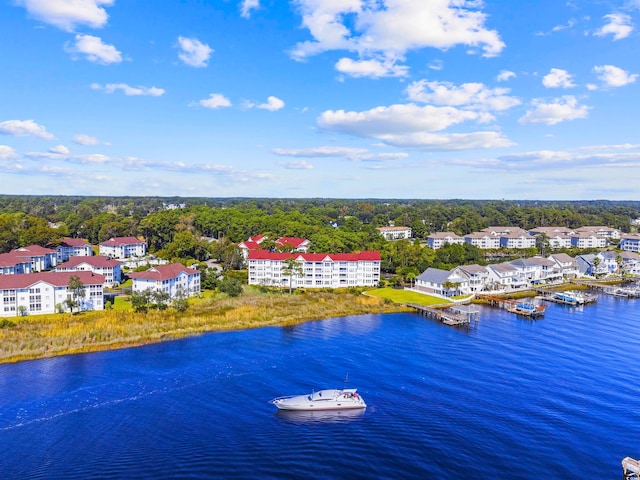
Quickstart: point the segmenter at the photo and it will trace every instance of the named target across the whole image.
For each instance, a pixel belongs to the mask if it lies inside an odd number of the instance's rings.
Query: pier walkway
[[[480,312],[478,308],[468,305],[450,306],[438,308],[415,304],[407,304],[407,306],[413,308],[419,313],[429,318],[437,320],[446,325],[455,326],[466,325],[470,324],[472,320],[477,320]]]

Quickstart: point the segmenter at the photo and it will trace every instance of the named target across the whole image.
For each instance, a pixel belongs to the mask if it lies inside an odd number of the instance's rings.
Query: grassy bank
[[[282,326],[346,315],[408,311],[404,306],[383,299],[350,292],[317,292],[309,291],[292,295],[279,293],[263,293],[256,290],[250,290],[240,297],[232,298],[220,295],[191,300],[190,309],[183,313],[178,313],[172,310],[136,313],[119,305],[111,311],[85,312],[76,315],[62,314],[16,317],[9,319],[16,325],[0,328],[0,363],[5,363],[61,355],[130,347],[214,331],[234,330],[267,326]]]

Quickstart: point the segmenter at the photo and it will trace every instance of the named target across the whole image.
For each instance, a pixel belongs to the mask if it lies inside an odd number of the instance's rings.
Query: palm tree
[[[303,273],[303,269],[301,264],[295,260],[296,259],[292,257],[285,260],[282,269],[283,274],[289,278],[289,293],[292,294],[292,284],[293,276],[301,277]]]

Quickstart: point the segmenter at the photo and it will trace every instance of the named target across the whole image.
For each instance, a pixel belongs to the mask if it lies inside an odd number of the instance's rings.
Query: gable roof
[[[328,259],[334,261],[349,261],[353,262],[360,261],[380,261],[380,251],[365,251],[351,254],[303,253],[273,252],[262,250],[253,250],[249,252],[248,260],[268,260],[283,261],[292,258],[308,262],[320,262]]]
[[[448,281],[451,275],[451,271],[443,270],[435,268],[429,267],[422,274],[418,276],[416,280],[423,282],[435,284],[442,284]]]
[[[146,242],[143,240],[141,240],[135,237],[114,237],[104,242],[100,243],[101,246],[105,246],[112,247],[127,245],[134,245],[143,244]]]
[[[82,247],[91,246],[86,240],[79,238],[63,238],[59,243],[58,247]]]
[[[22,256],[18,256],[12,252],[0,254],[0,267],[14,267],[19,264],[30,264],[31,260],[28,258]]]
[[[195,268],[187,267],[179,263],[172,263],[174,264],[160,265],[151,267],[150,269],[142,272],[134,272],[129,274],[129,277],[133,279],[147,280],[160,281],[172,279],[177,277],[181,274],[192,275],[199,273]]]
[[[78,271],[76,272],[46,272],[12,275],[0,275],[0,290],[13,289],[23,289],[42,281],[57,287],[67,287],[72,276],[77,276],[84,285],[100,285],[104,284],[104,276],[99,274],[95,274],[89,271]]]
[[[302,244],[306,242],[308,243],[308,240],[304,238],[294,237],[280,237],[276,242],[277,245],[282,246],[288,246],[296,248],[300,246]]]
[[[37,245],[29,245],[31,246],[22,247],[15,249],[10,252],[22,257],[33,257],[44,256],[48,254],[57,254],[57,251],[52,249],[47,248]]]
[[[59,269],[77,267],[78,265],[85,264],[89,265],[93,267],[104,268],[111,268],[123,264],[119,261],[105,256],[72,256],[67,262],[60,264],[55,268]]]

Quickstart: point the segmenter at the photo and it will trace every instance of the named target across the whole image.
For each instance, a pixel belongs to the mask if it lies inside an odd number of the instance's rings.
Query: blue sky
[[[0,193],[16,194],[386,198],[437,198],[576,200],[586,199],[637,200],[640,175],[640,63],[640,0],[134,0],[0,0],[0,29],[5,39],[0,51]]]

